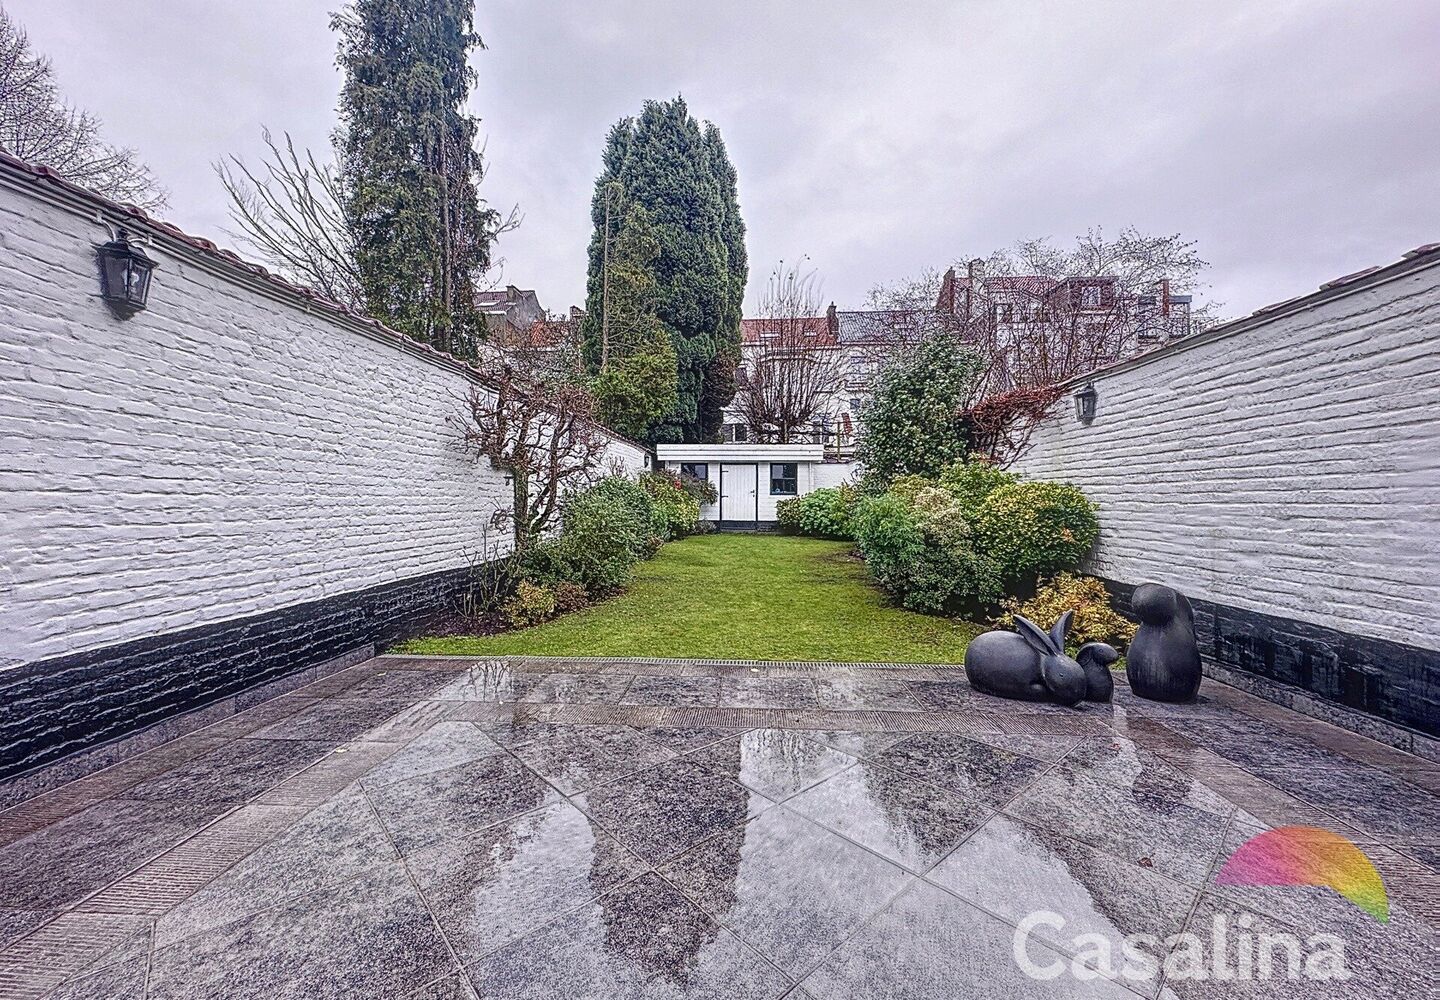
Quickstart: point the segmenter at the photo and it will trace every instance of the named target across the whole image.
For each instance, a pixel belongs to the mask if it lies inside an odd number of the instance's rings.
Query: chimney
[[[829,334],[832,341],[838,342],[838,316],[836,304],[832,301],[828,307],[826,313],[826,323]]]
[[[520,291],[515,285],[506,285],[506,291],[507,301],[514,302],[518,300],[520,296]]]
[[[956,299],[955,292],[956,274],[953,266],[945,272],[935,310],[952,315],[956,313]]]
[[[1170,279],[1166,278],[1162,278],[1157,283],[1157,300],[1159,304],[1160,316],[1169,318],[1171,312]]]
[[[969,261],[967,265],[967,273],[973,288],[981,283],[985,280],[986,270],[986,265],[983,259],[977,258]]]

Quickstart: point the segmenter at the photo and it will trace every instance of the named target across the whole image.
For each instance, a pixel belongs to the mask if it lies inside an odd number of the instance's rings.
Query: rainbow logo
[[[1232,854],[1216,876],[1215,883],[1221,885],[1267,886],[1328,886],[1382,923],[1389,923],[1388,897],[1382,880],[1372,861],[1350,840],[1332,831],[1309,826],[1288,826],[1269,830],[1249,839]]]

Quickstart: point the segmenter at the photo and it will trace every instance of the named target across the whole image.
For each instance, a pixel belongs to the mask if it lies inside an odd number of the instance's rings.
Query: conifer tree
[[[706,131],[689,113],[683,98],[665,102],[646,102],[638,118],[621,120],[609,133],[591,210],[595,229],[590,248],[585,335],[592,370],[598,365],[598,350],[606,330],[606,276],[610,268],[617,218],[624,218],[632,205],[643,206],[651,220],[658,249],[653,268],[658,318],[670,336],[675,356],[677,397],[672,411],[650,425],[646,435],[651,441],[697,441],[709,439],[718,427],[719,408],[733,395],[733,355],[738,355],[739,305],[744,285],[743,227],[734,193],[734,173],[713,126]]]
[[[701,440],[716,438],[721,427],[724,408],[736,395],[736,374],[740,359],[740,335],[744,293],[748,277],[748,258],[744,242],[745,228],[738,203],[738,178],[718,128],[712,124],[706,124],[705,137],[712,168],[720,186],[722,216],[720,236],[726,255],[727,285],[717,343],[716,361],[708,369],[700,404]]]
[[[603,327],[594,349],[596,374],[591,388],[597,404],[597,415],[603,424],[622,434],[638,438],[646,434],[653,423],[668,416],[676,407],[678,379],[676,357],[669,333],[657,315],[657,284],[654,271],[660,248],[649,212],[641,205],[632,205],[621,220],[619,233],[608,255],[604,289]]]
[[[476,144],[478,120],[463,110],[475,77],[466,60],[471,49],[484,45],[473,29],[473,0],[354,0],[332,20],[340,36],[338,62],[346,77],[340,98],[341,125],[335,138],[349,215],[355,228],[355,259],[367,312],[397,329],[452,353],[472,358],[485,329],[474,302],[476,280],[490,264],[490,247],[500,217],[480,201],[477,188],[484,170]]]

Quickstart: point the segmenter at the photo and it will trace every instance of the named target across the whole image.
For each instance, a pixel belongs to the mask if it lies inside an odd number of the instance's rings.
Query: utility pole
[[[604,199],[604,235],[602,243],[602,318],[600,371],[604,373],[608,360],[609,341],[608,334],[608,260],[611,235],[611,197],[614,185],[606,183]]]

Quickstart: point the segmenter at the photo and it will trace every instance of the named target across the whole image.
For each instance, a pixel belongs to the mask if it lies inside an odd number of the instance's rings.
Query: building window
[[[708,480],[708,463],[699,463],[688,462],[681,463],[680,470],[682,475],[690,476],[700,480]]]
[[[1002,303],[997,306],[999,322],[1006,323],[1011,323],[1013,320],[1013,303]]]
[[[1080,304],[1081,308],[1090,309],[1096,309],[1101,307],[1101,288],[1097,285],[1083,285],[1080,291]]]
[[[798,482],[797,463],[771,463],[770,468],[770,496],[794,496],[798,494]]]

